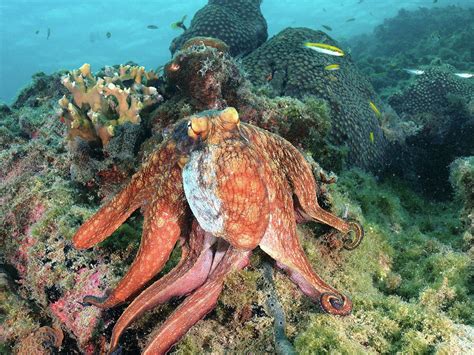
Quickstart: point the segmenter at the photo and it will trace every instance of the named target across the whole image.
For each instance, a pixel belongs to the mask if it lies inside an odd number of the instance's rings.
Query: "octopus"
[[[174,297],[185,297],[183,301],[154,333],[143,351],[144,354],[164,354],[196,323],[215,307],[227,275],[248,266],[251,253],[258,247],[275,261],[275,265],[284,271],[303,293],[318,303],[323,311],[330,314],[344,316],[350,314],[352,307],[351,300],[321,279],[313,269],[299,242],[296,225],[308,221],[314,221],[331,226],[340,235],[346,249],[355,249],[363,239],[363,230],[359,223],[340,218],[320,207],[317,200],[318,188],[310,165],[299,151],[285,139],[252,125],[241,122],[237,111],[230,107],[220,111],[216,110],[205,111],[182,119],[166,134],[164,140],[122,190],[79,228],[72,241],[77,249],[87,249],[107,238],[136,210],[141,208],[144,218],[142,237],[138,253],[127,273],[114,289],[103,296],[85,296],[83,303],[107,309],[132,300],[114,326],[111,337],[109,351],[117,350],[120,337],[127,327],[146,312]],[[177,242],[181,247],[180,261],[169,273],[152,283],[152,279],[158,274],[168,260]]]

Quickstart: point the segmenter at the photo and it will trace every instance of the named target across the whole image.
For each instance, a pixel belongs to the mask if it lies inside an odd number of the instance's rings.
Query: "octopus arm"
[[[113,352],[118,347],[118,343],[121,335],[129,325],[147,311],[152,309],[158,305],[166,302],[171,298],[185,295],[193,291],[204,283],[210,271],[213,259],[213,253],[211,247],[214,238],[203,231],[195,221],[190,235],[183,245],[181,259],[177,266],[164,276],[150,286],[131,303],[117,321],[115,325],[112,333],[109,352]]]
[[[304,220],[313,220],[330,226],[342,233],[347,235],[345,247],[348,249],[353,249],[359,245],[363,238],[364,234],[362,227],[359,223],[352,221],[347,221],[331,213],[320,207],[317,199],[318,191],[318,186],[315,179],[310,165],[301,153],[289,142],[283,138],[254,126],[243,124],[242,130],[252,143],[255,146],[262,151],[265,151],[268,156],[280,169],[284,174],[294,196],[296,213],[302,216]]]
[[[270,214],[271,214],[269,226],[264,236],[259,245],[262,250],[272,257],[276,261],[278,266],[285,270],[289,275],[293,282],[295,282],[305,294],[314,299],[319,301],[324,311],[333,314],[342,315],[346,315],[351,312],[352,306],[351,300],[336,290],[319,277],[313,269],[300,244],[297,235],[292,202],[287,183],[282,179],[274,179],[275,199],[272,204]]]
[[[242,269],[248,265],[250,251],[243,251],[230,246],[219,263],[209,276],[206,282],[183,301],[182,303],[160,327],[157,331],[152,334],[152,340],[146,347],[143,354],[148,355],[164,354],[196,323],[200,320],[215,307],[219,296],[222,290],[224,281],[227,275],[233,271]]]
[[[123,189],[113,198],[103,206],[89,219],[78,229],[72,240],[74,247],[78,249],[87,249],[102,241],[108,237],[121,225],[127,220],[134,211],[147,203],[147,198],[151,198],[155,189],[161,189],[160,182],[157,180],[166,175],[173,163],[174,151],[174,146],[168,143],[161,146],[162,147],[153,153],[146,164],[133,176],[129,184]]]
[[[105,297],[100,298],[92,296],[86,296],[84,302],[103,308],[113,307],[125,301],[132,295],[141,290],[163,267],[168,260],[170,255],[184,228],[187,207],[185,203],[180,168],[176,165],[169,173],[165,181],[161,183],[161,189],[155,192],[151,205],[145,209],[143,230],[141,244],[136,257],[127,273],[112,292]]]

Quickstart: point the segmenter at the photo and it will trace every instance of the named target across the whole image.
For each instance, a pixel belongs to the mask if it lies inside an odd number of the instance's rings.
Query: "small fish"
[[[330,26],[326,25],[322,25],[322,27],[329,31],[332,31],[332,28]]]
[[[344,56],[344,52],[340,49],[334,46],[322,43],[304,42],[304,47],[314,50],[320,53],[326,54],[334,56]]]
[[[374,136],[374,132],[371,131],[369,134],[369,136],[371,143],[374,143],[374,139],[375,141]]]
[[[187,15],[186,16],[185,14],[181,20],[182,21],[178,21],[171,24],[171,28],[174,29],[178,29],[180,28],[184,30],[185,32],[187,29],[185,25],[184,24],[185,19],[186,21]]]
[[[331,64],[324,67],[324,69],[328,71],[335,71],[340,69],[340,65],[338,64]]]
[[[359,4],[363,3],[364,0],[359,0],[358,3]]]
[[[47,31],[47,40],[50,38],[51,32],[50,28],[48,28]]]
[[[433,4],[436,4],[438,1],[439,0],[433,0]]]
[[[326,12],[326,9],[325,8],[321,9],[324,11],[322,12]]]
[[[38,29],[37,31],[36,29],[35,34],[38,35],[40,31]]]
[[[356,20],[355,18],[350,18],[345,21],[347,22],[352,22]]]
[[[107,38],[111,38],[111,34],[112,36],[111,32],[107,32],[106,35]]]
[[[470,73],[455,73],[453,74],[461,78],[470,78],[474,77],[474,74]]]
[[[154,29],[152,30],[157,29],[158,29],[158,26],[154,25],[148,25],[147,28],[150,29]]]
[[[410,69],[404,68],[406,69],[402,69],[406,72],[410,74],[417,75],[422,75],[426,72],[425,71],[417,69]]]
[[[372,101],[369,101],[369,105],[372,110],[379,119],[381,117],[381,113],[380,111]]]

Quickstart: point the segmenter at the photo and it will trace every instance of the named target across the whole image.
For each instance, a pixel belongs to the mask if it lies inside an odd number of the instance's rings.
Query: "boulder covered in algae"
[[[427,66],[438,66],[444,64],[454,67],[460,72],[469,72],[472,68],[474,48],[474,40],[473,25],[474,11],[473,7],[449,6],[435,7],[420,7],[415,10],[401,9],[395,17],[385,19],[383,23],[375,27],[373,33],[356,36],[350,40],[353,55],[362,72],[367,75],[377,91],[385,100],[397,89],[402,89],[410,83],[410,75],[405,69],[422,69]]]
[[[267,40],[267,24],[261,12],[260,7],[262,0],[209,0],[207,5],[198,11],[192,19],[190,27],[186,29],[184,33],[174,39],[171,44],[170,49],[172,54],[181,49],[185,42],[190,39],[197,36],[212,37],[222,40],[229,46],[229,51],[232,56],[239,56],[247,54],[255,49]]]
[[[286,28],[243,59],[243,67],[251,82],[259,86],[266,86],[274,96],[289,96],[299,98],[309,95],[326,100],[331,111],[332,124],[331,141],[339,145],[346,144],[348,149],[349,161],[357,166],[374,170],[380,170],[385,158],[388,142],[383,132],[379,120],[384,110],[384,106],[365,77],[361,74],[347,53],[341,57],[336,57],[322,54],[304,46],[305,42],[320,42],[334,46],[340,45],[324,32],[303,28]],[[327,65],[340,64],[339,70],[326,70]]]

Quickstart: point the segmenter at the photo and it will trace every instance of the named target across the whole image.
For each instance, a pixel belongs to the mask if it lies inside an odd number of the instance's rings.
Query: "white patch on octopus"
[[[217,185],[217,179],[215,169],[213,166],[215,151],[212,146],[202,151],[196,151],[192,152],[188,161],[183,170],[183,182],[185,195],[191,209],[199,224],[205,231],[217,236],[223,233],[224,227],[224,220],[221,211],[221,207],[222,203],[216,195]]]

